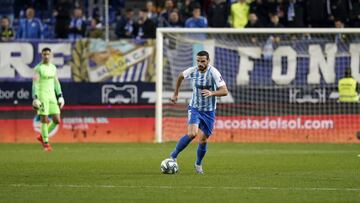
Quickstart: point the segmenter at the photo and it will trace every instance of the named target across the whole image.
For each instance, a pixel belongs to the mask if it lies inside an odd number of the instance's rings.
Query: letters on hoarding
[[[337,48],[337,44],[331,43],[327,43],[323,52],[321,45],[313,44],[308,46],[308,56],[306,57],[308,61],[308,65],[299,63],[299,59],[305,56],[299,56],[295,49],[290,46],[280,46],[274,50],[271,60],[272,65],[271,74],[270,73],[272,81],[277,85],[288,85],[295,81],[300,73],[304,73],[306,82],[305,84],[320,84],[322,78],[325,84],[332,84],[336,82],[336,61],[342,57],[342,60],[349,63],[352,70],[353,76],[360,83],[360,71],[359,66],[360,48],[360,44],[350,44],[348,53],[342,52],[340,55]],[[236,85],[249,85],[251,82],[251,73],[255,68],[254,59],[262,59],[262,47],[239,47],[237,51],[240,57],[240,62],[238,65],[238,70],[236,78]],[[286,65],[282,65],[285,57],[287,61]],[[309,71],[299,71],[299,69],[305,69]]]
[[[154,66],[155,48],[151,40],[147,40],[141,44],[130,40],[122,40],[110,42],[106,42],[103,40],[83,39],[75,42],[64,40],[53,40],[39,41],[37,40],[0,43],[0,81],[30,81],[34,75],[33,69],[41,60],[41,51],[44,47],[48,47],[52,50],[53,56],[52,62],[58,67],[58,76],[61,81],[90,82],[154,82]]]
[[[155,46],[151,41],[141,44],[127,40],[109,42],[85,39],[74,42],[65,40],[31,41],[23,41],[0,43],[0,81],[29,81],[33,76],[33,68],[41,59],[40,51],[44,47],[50,47],[54,55],[53,62],[58,68],[58,75],[61,81],[92,82],[154,82],[155,74],[154,70]],[[338,44],[332,43],[321,44],[315,42],[307,45],[305,41],[302,46],[307,49],[299,51],[297,46],[281,45],[275,48],[270,59],[265,58],[261,46],[255,47],[239,46],[235,52],[241,60],[230,61],[222,59],[229,53],[219,53],[219,48],[215,46],[214,65],[224,72],[235,73],[227,75],[225,79],[230,82],[237,85],[278,85],[301,84],[334,84],[343,74],[341,70],[346,66],[350,66],[355,79],[360,83],[360,43],[344,44],[340,49]]]
[[[59,79],[71,79],[71,69],[69,64],[66,63],[69,58],[71,53],[71,43],[67,41],[63,41],[62,43],[52,43],[32,41],[33,42],[16,42],[0,43],[0,80],[21,80],[32,79],[33,75],[34,75],[33,70],[34,66],[41,61],[41,52],[42,48],[47,47],[51,49],[54,56],[52,61],[58,68],[58,75]]]

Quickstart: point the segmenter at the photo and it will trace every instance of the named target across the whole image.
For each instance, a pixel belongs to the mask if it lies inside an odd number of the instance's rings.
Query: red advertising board
[[[89,123],[84,119],[92,120],[93,118],[74,118],[73,121],[66,121],[66,117],[58,128],[50,136],[51,142],[152,142],[154,139],[154,118],[95,118],[102,120],[100,123]],[[35,138],[38,133],[38,128],[31,119],[18,119],[16,120],[0,120],[0,126],[7,126],[0,128],[0,142],[18,142],[22,143],[35,142]]]
[[[219,142],[307,142],[321,142],[344,143],[360,143],[360,140],[357,135],[360,130],[360,115],[345,115],[310,115],[288,116],[217,116],[214,133],[209,140]],[[185,134],[187,129],[186,118],[165,118],[163,123],[169,123],[164,126],[164,141],[177,140],[181,135]]]
[[[143,106],[139,105],[135,106],[101,106],[67,106],[63,112],[61,124],[50,134],[51,142],[154,142],[154,132],[155,120],[153,116],[147,116],[146,111],[150,112],[154,111],[153,105]],[[38,118],[30,107],[1,107],[0,111],[2,115],[0,118],[0,142],[12,142],[27,143],[36,142],[35,136],[40,133],[40,122]],[[8,114],[7,118],[3,114]]]
[[[343,143],[360,143],[358,136],[357,137],[360,127],[360,115],[354,114],[340,114],[338,115],[304,115],[282,116],[217,116],[215,126],[214,133],[211,137],[209,141],[218,142],[320,142]],[[63,112],[61,124],[50,134],[52,142],[154,142],[155,138],[155,130],[154,105],[140,105],[130,106],[124,105],[122,106],[67,106]],[[40,124],[39,119],[35,114],[31,107],[10,107],[0,107],[0,142],[12,143],[10,142],[25,143],[36,142],[35,137],[39,132]],[[176,141],[183,135],[187,133],[187,124],[186,117],[164,117],[163,122],[163,141]]]

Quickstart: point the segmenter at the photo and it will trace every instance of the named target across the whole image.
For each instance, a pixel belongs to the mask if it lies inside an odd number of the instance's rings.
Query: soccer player
[[[48,134],[59,124],[60,120],[60,109],[64,107],[65,102],[63,97],[61,88],[60,83],[57,77],[56,70],[56,66],[50,62],[51,53],[51,49],[46,47],[42,49],[41,53],[42,55],[42,61],[34,68],[35,74],[33,80],[32,93],[34,99],[33,102],[33,106],[37,113],[40,117],[41,123],[41,135],[37,136],[37,140],[41,142],[43,147],[45,151],[52,151],[52,148],[49,142]],[[48,116],[52,116],[52,120],[50,123]]]
[[[351,68],[346,68],[344,73],[344,77],[343,78],[339,80],[338,84],[339,98],[339,102],[357,102],[359,101],[359,97],[357,91],[357,82],[356,80],[352,78]]]
[[[176,88],[173,95],[170,100],[174,104],[177,102],[180,85],[184,79],[190,79],[192,82],[192,87],[193,91],[191,100],[188,107],[188,134],[183,136],[177,143],[175,148],[170,155],[172,159],[176,160],[179,153],[197,136],[199,137],[199,142],[197,150],[197,158],[195,164],[196,173],[203,174],[204,172],[202,168],[202,162],[207,150],[207,140],[212,134],[215,120],[216,96],[225,96],[229,93],[227,87],[219,71],[214,67],[208,64],[210,60],[208,52],[204,51],[198,52],[196,57],[197,65],[189,68],[179,74],[176,85]]]

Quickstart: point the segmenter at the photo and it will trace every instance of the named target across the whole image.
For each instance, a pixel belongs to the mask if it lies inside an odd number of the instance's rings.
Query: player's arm
[[[33,99],[37,99],[38,98],[39,90],[39,79],[40,77],[38,73],[35,73],[32,81],[32,95]]]
[[[32,95],[33,101],[32,105],[34,109],[36,109],[40,108],[41,104],[41,102],[38,98],[39,92],[39,86],[40,76],[37,70],[37,68],[34,68],[35,73],[34,74],[32,82]]]
[[[57,76],[56,76],[54,80],[54,83],[55,93],[58,99],[58,103],[60,107],[60,108],[64,108],[63,107],[65,103],[62,93],[62,91],[60,83]]]
[[[226,85],[222,85],[224,86],[220,86],[216,91],[212,91],[205,89],[201,91],[202,95],[205,97],[214,96],[218,96],[218,97],[222,96],[226,96],[228,94],[228,90]]]
[[[212,74],[216,85],[218,88],[218,89],[214,91],[209,91],[211,90],[204,89],[200,92],[203,94],[201,95],[205,97],[214,96],[218,96],[218,97],[222,96],[226,96],[228,94],[228,90],[226,84],[218,70],[213,70]]]
[[[184,80],[184,77],[183,72],[181,72],[178,77],[177,80],[175,90],[173,95],[170,99],[170,100],[174,105],[177,102],[179,90],[183,80]]]

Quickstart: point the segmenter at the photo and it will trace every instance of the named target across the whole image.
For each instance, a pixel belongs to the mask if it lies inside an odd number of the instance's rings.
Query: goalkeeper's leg
[[[46,144],[49,142],[48,135],[48,116],[46,115],[40,115],[41,125],[41,134],[43,143]]]
[[[48,143],[48,124],[49,106],[49,101],[45,99],[44,98],[41,102],[42,104],[40,108],[38,110],[38,115],[40,116],[41,126],[41,132],[43,146],[46,143]]]
[[[50,134],[56,127],[60,122],[60,114],[56,114],[52,115],[52,121],[49,123],[48,128],[48,134]]]

